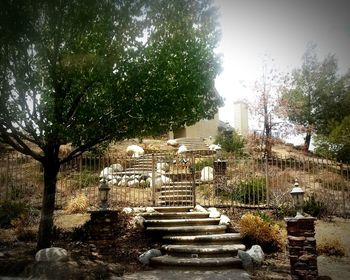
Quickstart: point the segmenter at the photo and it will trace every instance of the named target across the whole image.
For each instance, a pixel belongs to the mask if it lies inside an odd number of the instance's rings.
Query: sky
[[[335,54],[337,59],[340,73],[345,73],[350,67],[350,0],[215,0],[215,4],[219,9],[222,37],[217,52],[222,54],[222,62],[223,70],[214,83],[219,93],[225,100],[225,106],[219,110],[219,119],[233,124],[233,102],[244,98],[250,102],[254,100],[255,94],[253,88],[254,81],[258,80],[261,76],[264,55],[274,61],[272,66],[282,73],[287,73],[296,68],[300,67],[302,62],[301,58],[306,49],[307,44],[311,42],[316,43],[318,56],[321,61],[328,53]]]

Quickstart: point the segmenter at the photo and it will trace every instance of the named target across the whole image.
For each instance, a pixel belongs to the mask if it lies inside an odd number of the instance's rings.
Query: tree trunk
[[[304,149],[303,149],[306,154],[309,150],[311,139],[311,134],[312,133],[308,132],[306,134],[304,145]]]
[[[56,185],[57,179],[57,175],[59,171],[60,166],[58,157],[52,156],[47,158],[43,161],[44,177],[44,191],[42,204],[40,225],[39,226],[37,250],[50,247],[52,239],[53,217],[55,202]]]

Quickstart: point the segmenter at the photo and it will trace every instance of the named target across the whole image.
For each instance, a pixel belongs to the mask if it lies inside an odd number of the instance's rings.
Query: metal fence
[[[101,180],[105,179],[110,188],[109,202],[112,207],[123,206],[184,205],[200,204],[204,206],[276,207],[291,203],[290,193],[295,179],[298,179],[300,185],[305,191],[308,197],[312,196],[325,205],[334,213],[346,215],[350,212],[350,166],[331,161],[308,157],[273,158],[273,159],[224,157],[219,160],[213,155],[188,154],[182,157],[172,154],[149,154],[140,158],[122,157],[104,157],[82,156],[62,166],[57,180],[56,207],[65,208],[67,204],[80,193],[88,200],[90,207],[97,207],[99,202],[99,194],[98,190]],[[20,155],[6,155],[0,159],[0,200],[24,200],[33,205],[40,207],[43,188],[42,169],[38,163],[28,157]]]

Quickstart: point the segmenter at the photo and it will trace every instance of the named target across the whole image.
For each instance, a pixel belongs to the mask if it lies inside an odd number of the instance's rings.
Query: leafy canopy
[[[217,15],[211,1],[165,1],[157,0],[149,1],[87,0],[83,1],[73,0],[17,0],[6,0],[2,2],[0,29],[0,141],[7,143],[19,151],[41,161],[51,148],[57,153],[60,145],[72,142],[76,148],[63,162],[102,142],[140,136],[158,135],[174,128],[195,122],[204,117],[212,117],[221,101],[214,91],[214,80],[220,69],[220,61],[214,50],[218,42]]]

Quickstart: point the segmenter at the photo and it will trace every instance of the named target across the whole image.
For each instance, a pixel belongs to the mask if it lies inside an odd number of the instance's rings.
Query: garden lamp
[[[110,188],[107,184],[105,180],[103,180],[99,188],[99,193],[101,202],[100,207],[103,210],[107,210],[108,206],[108,193],[110,189]]]
[[[303,217],[302,212],[304,200],[304,192],[301,187],[300,187],[297,179],[295,179],[294,187],[290,193],[293,199],[295,208],[296,208],[297,212],[296,217]]]

